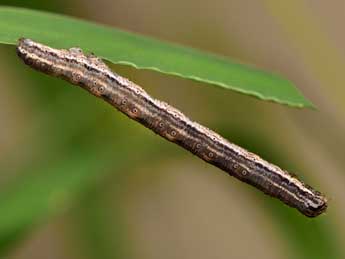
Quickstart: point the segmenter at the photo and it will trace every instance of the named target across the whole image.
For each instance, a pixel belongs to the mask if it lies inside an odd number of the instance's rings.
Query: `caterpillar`
[[[189,151],[203,160],[219,168],[240,180],[255,187],[267,194],[280,200],[291,207],[295,208],[307,217],[314,217],[319,215],[327,209],[327,201],[326,197],[287,172],[252,153],[230,142],[211,130],[191,120],[177,109],[163,102],[153,98],[138,85],[111,71],[107,65],[99,58],[91,54],[85,55],[80,48],[60,49],[55,49],[26,38],[20,38],[16,48],[17,54],[29,67],[55,77],[61,78],[88,91],[95,96],[101,98],[132,119],[140,123],[162,137],[176,144]]]

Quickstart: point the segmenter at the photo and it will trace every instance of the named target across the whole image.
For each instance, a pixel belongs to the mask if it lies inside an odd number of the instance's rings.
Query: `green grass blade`
[[[73,154],[59,162],[59,164],[53,163],[43,167],[34,173],[29,173],[24,177],[19,178],[11,184],[7,186],[6,190],[2,190],[0,197],[0,210],[4,212],[0,214],[0,254],[7,252],[9,248],[16,243],[15,241],[21,238],[41,221],[45,219],[49,216],[66,208],[68,202],[70,202],[78,195],[82,194],[87,187],[93,186],[105,170],[105,160],[95,153],[93,156],[91,154],[82,156],[81,155]]]
[[[84,21],[61,15],[44,12],[12,7],[0,7],[0,43],[11,44],[16,44],[18,37],[28,37],[54,47],[63,48],[78,46],[85,50],[90,51],[107,60],[114,63],[130,65],[137,68],[154,70],[163,73],[207,83],[257,97],[263,100],[273,101],[296,107],[313,107],[312,103],[306,99],[291,82],[276,75],[264,72],[251,67],[235,63],[225,58],[193,49],[164,42],[97,24]]]
[[[44,166],[37,170],[32,169],[24,175],[7,185],[6,189],[2,190],[0,194],[0,210],[4,212],[0,214],[0,256],[9,252],[12,247],[38,224],[46,220],[51,216],[64,210],[73,202],[102,182],[101,180],[108,175],[116,173],[122,173],[124,168],[130,164],[128,160],[131,152],[131,148],[124,148],[119,152],[115,154],[106,147],[101,148],[90,147],[91,152],[80,152],[80,150],[70,152],[56,161],[50,161]],[[151,151],[149,144],[138,149],[149,154]],[[147,157],[143,154],[140,158],[129,161],[131,166],[136,163]],[[123,144],[120,140],[120,145]]]

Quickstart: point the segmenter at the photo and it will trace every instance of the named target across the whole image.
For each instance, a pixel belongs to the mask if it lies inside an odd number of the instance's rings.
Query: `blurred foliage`
[[[76,88],[72,88],[60,80],[36,73],[24,67],[14,56],[14,47],[6,47],[6,56],[1,57],[25,79],[25,86],[32,92],[33,108],[37,118],[39,140],[47,145],[44,150],[39,151],[40,158],[34,166],[24,166],[16,178],[11,180],[0,192],[0,209],[4,212],[0,216],[0,255],[4,256],[14,251],[20,241],[26,237],[41,224],[45,223],[73,205],[78,205],[73,209],[75,220],[73,231],[77,232],[80,238],[83,258],[122,258],[126,248],[126,230],[120,209],[120,192],[106,193],[114,185],[108,186],[110,181],[121,191],[124,175],[144,163],[151,163],[153,155],[158,160],[163,161],[179,149],[169,149],[170,145],[159,141],[157,137],[150,137],[133,122],[115,112],[108,106]],[[262,195],[248,187],[257,207],[264,206],[268,218],[277,229],[277,236],[273,238],[278,239],[289,247],[289,255],[282,255],[282,258],[333,258],[343,258],[343,249],[339,241],[338,233],[340,228],[334,224],[333,218],[328,215],[312,220],[301,216],[298,212]],[[231,127],[223,122],[213,124],[212,127],[220,128],[222,135],[280,165],[290,165],[291,172],[297,170],[287,155],[279,147],[273,145],[271,140],[255,131],[249,132],[240,127]],[[56,11],[57,0],[47,4],[47,10]],[[40,1],[29,2],[31,8],[40,5]],[[68,42],[52,42],[58,45],[67,46]],[[220,110],[229,105],[224,102],[219,104]],[[109,203],[118,209],[114,212],[109,207]],[[210,100],[211,105],[217,105],[217,101]],[[97,53],[105,56],[100,48]],[[88,50],[94,50],[91,42]],[[242,242],[250,244],[249,239]],[[22,89],[16,89],[19,95]]]
[[[275,75],[267,73],[239,64],[234,63],[224,58],[192,49],[162,42],[149,38],[91,23],[59,15],[19,8],[1,7],[0,12],[0,43],[15,44],[20,37],[32,38],[37,41],[56,47],[66,47],[77,46],[86,51],[93,52],[97,55],[114,63],[130,65],[137,68],[154,70],[163,73],[207,83],[255,96],[264,100],[268,100],[297,107],[313,107],[294,86],[291,82]]]
[[[291,249],[291,257],[297,259],[311,258],[315,259],[334,258],[342,258],[341,246],[338,240],[339,237],[333,234],[337,232],[333,225],[329,222],[329,218],[321,217],[316,221],[305,217],[295,210],[291,210],[287,205],[282,207],[279,201],[272,199],[267,199],[263,196],[260,200],[261,205],[269,210],[272,215],[272,220],[281,231],[282,235],[286,238]],[[275,164],[283,165],[286,158],[279,149],[273,145],[267,145],[271,142],[263,137],[259,140],[256,136],[239,132],[233,132],[233,135],[237,136],[237,138],[233,140],[237,143],[244,143],[241,145],[256,153],[260,153],[264,157],[270,157],[270,160]],[[289,172],[294,172],[298,169],[291,165],[289,167]],[[229,131],[224,131],[223,135],[227,135]],[[258,194],[253,191],[253,196]],[[305,182],[310,182],[310,180]]]

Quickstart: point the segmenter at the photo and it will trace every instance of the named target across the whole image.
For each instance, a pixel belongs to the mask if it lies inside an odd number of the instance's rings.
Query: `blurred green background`
[[[66,14],[216,53],[281,74],[293,81],[319,110],[295,109],[202,84],[153,72],[112,65],[114,71],[138,83],[156,98],[167,101],[197,121],[213,129],[230,140],[293,172],[328,196],[330,205],[326,214],[314,219],[310,219],[205,163],[178,147],[166,141],[119,113],[102,101],[63,81],[40,74],[24,66],[15,54],[13,46],[0,45],[0,188],[0,258],[153,258],[218,258],[345,258],[345,204],[341,199],[345,195],[344,180],[345,80],[343,70],[345,66],[345,35],[342,29],[345,5],[342,0],[326,1],[294,0],[287,1],[267,0],[214,0],[164,1],[154,0],[36,1],[0,1],[1,5],[19,6]]]

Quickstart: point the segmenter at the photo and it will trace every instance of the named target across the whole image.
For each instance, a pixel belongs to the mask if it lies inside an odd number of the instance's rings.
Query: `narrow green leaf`
[[[66,48],[78,46],[87,51],[93,52],[97,55],[113,63],[124,64],[143,69],[149,69],[164,73],[211,84],[267,100],[296,107],[313,107],[312,103],[306,99],[302,95],[291,82],[276,75],[264,72],[251,67],[235,63],[225,58],[193,49],[163,42],[150,38],[123,31],[97,24],[84,21],[61,15],[13,7],[0,7],[0,43],[11,44],[16,44],[18,37],[27,37],[58,48]]]

